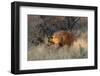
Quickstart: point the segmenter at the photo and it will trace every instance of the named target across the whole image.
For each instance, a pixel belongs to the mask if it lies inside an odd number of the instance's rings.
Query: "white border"
[[[20,7],[20,70],[38,69],[49,68],[54,68],[67,67],[71,67],[86,66],[93,66],[94,64],[94,11],[90,10],[84,10],[68,9],[63,9],[51,8],[35,7],[28,7],[22,6],[24,7]],[[27,61],[27,25],[28,27],[27,22],[27,14],[40,15],[51,15],[66,16],[82,16],[80,17],[84,16],[82,17],[87,16],[88,18],[88,59],[74,59],[58,60],[53,60],[37,61]]]

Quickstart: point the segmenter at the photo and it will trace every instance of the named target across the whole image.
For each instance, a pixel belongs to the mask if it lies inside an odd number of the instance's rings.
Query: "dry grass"
[[[88,56],[87,51],[87,46],[88,48],[87,43],[87,36],[84,35],[86,34],[81,34],[81,36],[76,40],[78,41],[75,41],[73,45],[69,47],[66,45],[62,47],[59,47],[55,45],[48,46],[45,42],[45,44],[40,44],[36,47],[33,47],[29,48],[28,55],[28,59],[29,61],[36,60],[46,60],[61,59],[72,59],[87,58],[88,57],[87,54]]]

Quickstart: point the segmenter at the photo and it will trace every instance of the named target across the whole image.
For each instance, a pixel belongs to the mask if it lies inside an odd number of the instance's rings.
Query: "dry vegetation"
[[[70,46],[65,45],[61,47],[55,46],[57,45],[52,45],[48,46],[47,44],[39,44],[39,45],[35,47],[31,47],[29,50],[28,55],[28,60],[47,60],[51,59],[49,60],[54,59],[72,59],[83,58],[87,58],[87,41],[85,38],[84,40],[82,36],[84,35],[83,33],[83,35],[76,40],[78,41],[75,41],[73,45],[69,47]],[[47,39],[45,41],[48,39],[44,38]]]
[[[88,56],[88,49],[87,51],[88,47],[87,32],[87,18],[83,17],[84,18],[80,17],[82,18],[76,22],[75,23],[74,25],[70,23],[74,23],[75,20],[74,19],[75,17],[72,18],[72,16],[69,20],[69,17],[54,17],[46,16],[47,17],[43,16],[42,17],[40,16],[35,16],[29,15],[28,18],[28,26],[29,24],[28,29],[28,59],[29,61],[36,60],[47,60],[64,59],[74,59],[87,58]],[[53,33],[57,31],[60,31],[58,30],[70,31],[77,36],[77,40],[69,47],[70,46],[65,45],[61,47],[58,46],[53,44],[54,45],[48,45],[48,36],[52,36]],[[68,18],[68,20],[66,19]]]

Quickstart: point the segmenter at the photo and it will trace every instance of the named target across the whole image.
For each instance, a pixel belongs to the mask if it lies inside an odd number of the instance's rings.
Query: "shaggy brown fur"
[[[56,45],[62,46],[65,45],[71,46],[76,39],[76,38],[71,32],[61,31],[57,31],[59,32],[55,32],[52,37],[51,42],[52,42]]]

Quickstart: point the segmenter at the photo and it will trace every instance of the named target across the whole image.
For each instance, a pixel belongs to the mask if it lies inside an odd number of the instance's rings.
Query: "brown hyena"
[[[71,46],[76,39],[76,38],[71,32],[61,31],[57,31],[59,32],[55,32],[52,36],[50,40],[51,43],[59,46],[68,45],[66,46]]]

